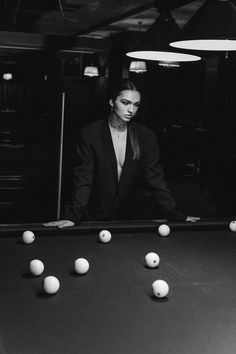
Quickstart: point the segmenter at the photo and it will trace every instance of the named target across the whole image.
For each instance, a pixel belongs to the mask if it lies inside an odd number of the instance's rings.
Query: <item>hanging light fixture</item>
[[[137,52],[128,53],[125,55],[135,58],[146,60],[158,61],[170,63],[173,62],[186,62],[197,61],[201,60],[201,57],[195,55],[191,55],[182,53],[171,52],[155,51],[135,51]]]
[[[131,51],[126,53],[127,57],[135,58],[141,60],[147,60],[167,62],[189,62],[194,61],[201,60],[201,57],[182,53],[170,52],[169,49],[169,42],[180,38],[180,29],[172,16],[170,11],[161,11],[159,16],[152,26],[148,30],[144,39],[139,46],[139,50],[135,51]]]
[[[98,68],[95,66],[86,66],[84,71],[84,75],[86,76],[93,77],[99,76]]]
[[[130,62],[129,71],[132,72],[139,73],[137,74],[143,73],[147,71],[147,69],[145,61],[138,60],[134,60]]]
[[[129,71],[132,72],[136,72],[134,73],[140,74],[146,72],[147,70],[146,62],[145,61],[137,60],[132,60],[130,63],[129,67]],[[142,21],[138,21],[139,29],[139,36],[140,38],[141,31]]]
[[[236,7],[231,0],[206,0],[204,4],[199,9],[185,26],[182,30],[184,40],[178,41],[171,41],[170,46],[176,48],[204,51],[236,51]]]
[[[4,73],[2,77],[4,78],[2,79],[9,81],[7,80],[12,80],[13,76],[12,73]]]
[[[173,68],[180,67],[180,63],[178,62],[176,62],[172,61],[174,62],[163,61],[159,61],[158,63],[158,67],[159,66],[166,68]]]
[[[91,56],[90,64],[85,67],[84,72],[84,76],[93,77],[97,77],[99,76],[99,72],[98,68],[93,62],[92,58]]]

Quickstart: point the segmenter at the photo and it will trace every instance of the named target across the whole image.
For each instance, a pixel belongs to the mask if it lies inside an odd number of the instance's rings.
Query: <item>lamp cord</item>
[[[61,1],[62,0],[58,0],[60,8],[61,14],[63,17],[64,15],[63,7]]]

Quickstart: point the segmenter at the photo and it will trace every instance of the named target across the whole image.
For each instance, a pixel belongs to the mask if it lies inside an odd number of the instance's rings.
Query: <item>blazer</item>
[[[186,216],[182,212],[177,209],[176,203],[171,194],[164,179],[164,174],[160,162],[160,157],[159,148],[156,135],[152,130],[136,122],[131,122],[128,125],[125,160],[119,182],[118,180],[117,165],[116,157],[109,126],[107,120],[97,120],[80,130],[78,142],[76,148],[77,164],[74,171],[74,189],[72,202],[67,206],[65,217],[77,223],[83,220],[98,220],[127,219],[134,207],[137,193],[139,189],[146,185],[149,189],[154,199],[157,210],[157,218],[160,216],[158,210],[161,211],[161,217],[176,220],[185,220]],[[131,123],[134,130],[135,128],[137,134],[140,148],[140,155],[139,159],[133,159],[133,153],[130,141],[130,133]]]

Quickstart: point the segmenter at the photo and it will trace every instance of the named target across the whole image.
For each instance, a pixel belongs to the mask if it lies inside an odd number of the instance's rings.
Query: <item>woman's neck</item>
[[[108,122],[111,127],[117,130],[122,131],[126,130],[127,126],[127,123],[116,117],[112,115],[110,115],[108,119]]]

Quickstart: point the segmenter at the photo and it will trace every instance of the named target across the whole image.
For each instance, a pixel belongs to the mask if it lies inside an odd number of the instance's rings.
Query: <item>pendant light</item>
[[[147,60],[167,62],[188,62],[201,60],[201,57],[182,53],[170,52],[169,47],[169,42],[180,38],[180,29],[172,16],[170,11],[161,11],[159,16],[152,26],[147,30],[145,38],[139,46],[139,50],[127,52],[126,54],[128,57],[135,58],[141,60]]]
[[[132,72],[139,74],[146,72],[147,70],[146,62],[141,60],[133,60],[130,62],[129,71]],[[142,21],[138,21],[139,29],[139,37],[141,37],[141,29]]]
[[[89,65],[86,66],[84,70],[84,76],[93,77],[98,77],[99,75],[99,71],[97,66],[95,65],[94,64],[92,56],[91,57]]]
[[[171,41],[170,46],[176,48],[191,50],[206,51],[236,51],[236,5],[230,0],[206,0],[205,2],[182,29],[183,40],[179,41]]]

